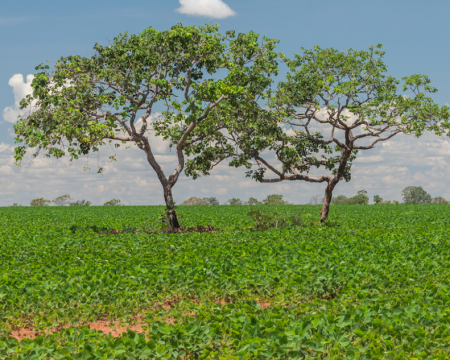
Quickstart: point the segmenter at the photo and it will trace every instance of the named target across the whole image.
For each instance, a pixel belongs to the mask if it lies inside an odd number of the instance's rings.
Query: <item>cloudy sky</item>
[[[66,2],[47,0],[44,4],[28,0],[20,2],[4,1],[0,7],[0,41],[2,52],[0,61],[0,207],[15,202],[28,205],[30,200],[37,197],[52,199],[60,195],[70,193],[74,199],[87,199],[98,205],[112,198],[121,198],[126,205],[162,204],[161,186],[145,159],[143,152],[137,149],[118,151],[117,162],[106,164],[104,174],[97,174],[97,162],[104,163],[113,150],[105,148],[100,158],[91,157],[87,166],[86,159],[71,163],[66,159],[38,159],[19,168],[13,162],[14,145],[12,127],[20,112],[18,105],[21,98],[29,93],[35,66],[49,59],[53,61],[62,56],[77,54],[90,56],[95,42],[106,44],[120,32],[138,33],[150,26],[162,31],[180,22],[184,25],[202,25],[211,21],[220,25],[223,32],[231,29],[240,32],[253,31],[281,41],[277,49],[287,55],[318,45],[342,50],[353,49],[366,49],[372,44],[383,43],[390,75],[398,77],[419,73],[428,75],[439,90],[432,98],[441,105],[450,103],[450,49],[448,45],[450,6],[448,1],[370,1],[236,0],[151,0],[137,3],[109,0]],[[433,196],[443,196],[450,200],[450,143],[448,139],[428,135],[419,139],[409,136],[397,136],[373,150],[367,151],[355,162],[352,182],[338,184],[335,194],[354,195],[358,189],[368,190],[371,199],[376,193],[384,198],[401,200],[401,190],[410,185],[421,186]],[[259,184],[246,178],[244,169],[231,169],[225,165],[215,170],[210,177],[197,180],[182,177],[174,189],[175,200],[179,203],[191,196],[216,196],[222,203],[234,196],[245,200],[252,196],[261,199],[272,193],[282,194],[292,203],[307,203],[313,194],[323,194],[323,185],[295,182],[272,184]],[[164,142],[156,139],[159,160],[168,172],[173,172],[175,157]]]

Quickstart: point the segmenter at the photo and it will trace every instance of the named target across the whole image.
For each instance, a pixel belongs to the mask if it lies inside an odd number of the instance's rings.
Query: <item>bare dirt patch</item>
[[[107,335],[109,334],[114,337],[120,337],[125,332],[129,330],[138,333],[148,333],[148,323],[143,321],[143,315],[135,315],[131,324],[127,324],[122,321],[112,321],[105,318],[101,318],[93,322],[80,324],[76,327],[87,326],[92,330],[101,331]],[[68,324],[60,326],[44,330],[45,331],[37,331],[31,327],[26,327],[12,330],[10,336],[16,339],[20,342],[23,339],[34,339],[40,335],[48,335],[61,332],[64,329],[72,326]],[[155,308],[161,308],[167,311],[171,310],[174,307],[181,301],[191,301],[198,305],[203,306],[201,302],[194,298],[189,298],[187,299],[173,299],[167,300],[155,306]],[[272,303],[256,300],[257,304],[263,309],[270,307]],[[216,304],[220,304],[222,306],[233,303],[231,300],[220,299],[215,301]],[[167,316],[165,319],[165,324],[170,325],[175,324],[175,318],[171,316]],[[195,313],[183,313],[182,316],[195,316]]]
[[[120,337],[125,332],[129,330],[138,333],[145,333],[147,324],[141,321],[138,316],[134,324],[125,324],[120,321],[112,321],[104,319],[100,319],[94,322],[79,325],[76,327],[87,326],[92,330],[100,331],[106,334],[110,334],[114,337]],[[23,339],[34,339],[38,336],[50,335],[54,333],[60,333],[63,329],[71,327],[67,324],[62,326],[56,327],[42,331],[37,331],[30,327],[28,328],[23,328],[12,330],[10,336],[18,340],[19,342]],[[169,319],[166,324],[173,324],[175,321]]]

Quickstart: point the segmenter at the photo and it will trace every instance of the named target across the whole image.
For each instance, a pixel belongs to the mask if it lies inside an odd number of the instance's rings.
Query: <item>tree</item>
[[[373,199],[373,200],[375,204],[379,204],[383,202],[383,200],[379,195],[375,195]]]
[[[122,204],[120,199],[113,199],[107,202],[105,202],[103,206],[124,206],[124,204]]]
[[[271,194],[273,195],[269,195],[261,202],[265,205],[285,205],[290,203],[284,200],[283,199],[283,195],[275,194]]]
[[[43,198],[38,198],[31,200],[30,203],[31,206],[49,206],[50,200],[47,200]]]
[[[433,198],[432,203],[435,204],[448,204],[448,201],[444,198],[440,196]]]
[[[448,106],[439,107],[427,94],[437,92],[426,75],[414,75],[403,78],[403,84],[391,76],[386,76],[387,68],[383,61],[384,53],[379,45],[366,51],[349,50],[345,52],[317,47],[311,50],[304,50],[302,55],[296,54],[293,60],[285,60],[290,69],[284,81],[279,83],[277,89],[267,91],[267,108],[219,107],[220,117],[228,123],[228,132],[221,137],[218,133],[213,148],[207,148],[188,165],[189,174],[208,174],[209,169],[224,158],[231,157],[230,166],[246,166],[248,175],[260,183],[271,183],[296,180],[327,184],[321,214],[321,223],[327,219],[334,189],[341,180],[350,181],[352,163],[361,151],[369,150],[401,133],[419,136],[428,131],[440,135],[447,134],[450,127]],[[314,176],[308,173],[315,167],[328,171],[328,175]],[[269,160],[275,154],[275,163]],[[256,165],[256,170],[249,169]]]
[[[432,201],[432,197],[420,186],[411,186],[407,187],[402,191],[403,201],[406,204],[420,204],[431,203]]]
[[[367,205],[369,201],[369,199],[367,195],[367,191],[363,190],[360,190],[356,195],[347,200],[347,204],[351,205],[355,204],[362,205]]]
[[[218,202],[217,198],[213,197],[207,197],[203,198],[203,201],[205,201],[207,205],[219,205],[219,200]]]
[[[207,205],[207,202],[203,199],[196,197],[190,197],[181,204],[182,205]]]
[[[323,197],[320,195],[313,195],[310,200],[309,203],[311,205],[317,205],[321,203],[323,203]]]
[[[64,206],[69,205],[70,201],[71,200],[72,200],[71,196],[68,194],[57,197],[53,200],[51,201],[57,206]]]
[[[343,205],[347,204],[348,200],[347,196],[343,195],[339,195],[331,199],[331,204],[336,205]]]
[[[90,206],[92,203],[90,201],[84,200],[76,200],[78,201],[72,202],[68,205],[73,206]]]
[[[16,203],[14,203],[10,206],[13,207],[20,207],[23,205]]]
[[[226,202],[230,205],[242,205],[242,201],[240,199],[236,198],[231,198],[233,199],[230,199]]]
[[[244,205],[251,205],[249,206],[257,205],[261,205],[262,203],[263,202],[259,202],[256,198],[252,197],[250,197],[248,201],[244,202]]]
[[[276,55],[273,50],[277,41],[265,38],[261,39],[253,32],[237,35],[231,30],[224,37],[218,33],[218,25],[207,25],[203,27],[190,26],[184,27],[179,24],[162,32],[149,28],[137,35],[121,34],[108,46],[95,45],[92,57],[71,56],[58,60],[52,69],[42,64],[36,67],[37,73],[32,83],[33,93],[20,102],[22,108],[33,108],[33,112],[15,124],[16,142],[24,144],[16,148],[15,159],[19,165],[29,148],[35,148],[34,157],[41,153],[59,158],[69,153],[71,160],[98,150],[109,141],[117,148],[123,144],[135,145],[140,149],[161,183],[170,224],[173,230],[179,230],[180,226],[176,215],[172,192],[185,165],[185,148],[220,130],[209,115],[221,102],[228,101],[234,104],[253,102],[272,82],[270,76],[277,73]],[[153,128],[156,135],[170,141],[177,155],[177,165],[169,177],[165,175],[154,153],[154,145],[147,133]],[[153,122],[155,106],[166,110]]]

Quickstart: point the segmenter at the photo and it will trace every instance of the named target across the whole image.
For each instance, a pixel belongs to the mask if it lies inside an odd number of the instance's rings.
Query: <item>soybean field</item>
[[[265,216],[278,220],[261,230],[247,206],[182,206],[177,209],[183,227],[212,226],[216,232],[163,233],[160,219],[165,209],[157,206],[87,207],[0,207],[0,359],[430,359],[450,359],[450,205],[337,205],[331,207],[329,223],[318,225],[319,211],[317,206],[285,205],[280,206],[255,206]]]

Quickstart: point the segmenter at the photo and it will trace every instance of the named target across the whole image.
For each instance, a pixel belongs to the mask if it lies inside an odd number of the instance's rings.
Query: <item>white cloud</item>
[[[23,116],[30,112],[26,109],[20,110],[20,102],[23,98],[32,93],[32,89],[31,84],[35,75],[28,74],[25,82],[22,74],[14,74],[10,79],[8,83],[13,88],[14,98],[14,105],[7,107],[3,110],[3,119],[10,123],[16,123],[19,116]]]
[[[354,162],[357,163],[364,163],[379,162],[384,160],[384,158],[382,156],[378,155],[374,155],[372,156],[365,156],[357,157]]]
[[[11,145],[7,144],[6,144],[2,142],[0,145],[0,152],[4,151],[8,151],[13,152],[13,147]]]
[[[179,0],[181,7],[175,10],[179,12],[179,13],[196,16],[205,16],[210,18],[214,18],[223,19],[232,16],[236,15],[236,12],[234,11],[226,4],[221,0]]]

